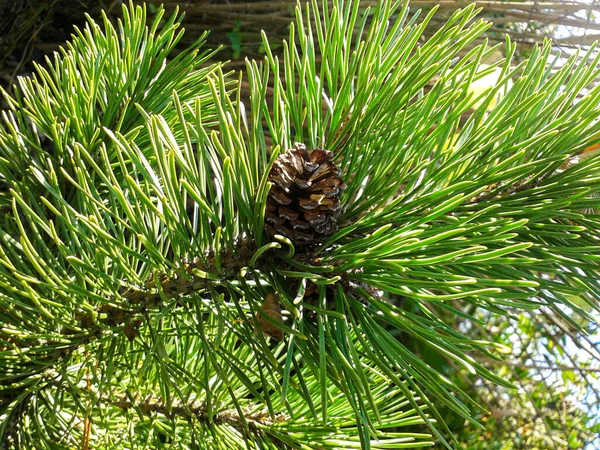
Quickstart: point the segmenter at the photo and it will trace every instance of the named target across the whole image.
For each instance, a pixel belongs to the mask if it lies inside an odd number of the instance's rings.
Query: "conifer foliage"
[[[571,57],[560,69],[549,62],[550,44],[534,50],[526,62],[510,64],[516,47],[507,39],[498,86],[474,99],[468,86],[496,67],[479,65],[495,48],[472,43],[488,28],[473,5],[458,11],[425,43],[419,39],[433,14],[409,17],[407,4],[383,0],[372,11],[356,1],[313,2],[297,6],[296,18],[278,56],[264,34],[265,60],[248,62],[244,74],[225,73],[200,40],[186,51],[172,54],[182,34],[179,15],[166,19],[161,8],[151,21],[144,6],[125,6],[119,25],[90,23],[32,77],[19,79],[0,129],[0,448],[131,449],[422,448],[438,443],[453,445],[441,408],[470,421],[477,405],[449,379],[411,352],[402,342],[412,338],[466,370],[501,385],[511,386],[469,356],[476,352],[499,360],[507,346],[469,338],[442,320],[448,313],[470,317],[456,302],[505,316],[508,309],[551,308],[578,330],[598,307],[600,155],[574,162],[580,152],[598,142],[600,102],[598,58],[591,52]],[[396,298],[411,299],[419,313],[400,308]],[[242,78],[248,81],[249,101],[242,101]]]

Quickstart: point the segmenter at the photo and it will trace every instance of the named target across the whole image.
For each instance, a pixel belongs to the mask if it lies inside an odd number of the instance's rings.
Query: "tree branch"
[[[149,278],[142,287],[131,287],[123,290],[120,294],[127,304],[131,305],[131,310],[108,303],[99,308],[100,317],[95,320],[93,314],[78,314],[76,318],[81,328],[90,331],[100,331],[103,326],[113,327],[125,324],[124,332],[132,341],[137,334],[136,330],[139,325],[139,316],[146,311],[160,307],[165,299],[178,299],[193,292],[204,292],[212,286],[218,286],[231,279],[239,277],[242,268],[247,267],[254,253],[254,247],[245,241],[240,241],[239,245],[234,252],[228,251],[221,252],[218,256],[212,252],[202,258],[197,257],[193,260],[184,264],[180,273],[160,274]]]
[[[115,399],[104,397],[98,398],[101,402],[110,404],[126,411],[133,408],[147,416],[157,413],[169,418],[178,417],[197,420],[202,423],[220,425],[229,425],[242,432],[249,430],[255,433],[262,433],[265,428],[291,419],[284,413],[278,413],[273,417],[266,411],[255,411],[248,407],[242,409],[242,415],[236,408],[224,409],[210,415],[206,406],[198,402],[187,404],[177,401],[170,405],[165,404],[161,398],[148,397],[140,401],[132,400],[125,394]]]
[[[596,368],[579,366],[570,366],[558,364],[553,366],[543,365],[538,365],[538,363],[533,360],[533,364],[528,364],[516,361],[497,360],[489,358],[477,358],[480,363],[487,365],[515,367],[521,369],[530,369],[542,371],[544,370],[555,371],[580,371],[594,373],[600,373],[600,368]]]

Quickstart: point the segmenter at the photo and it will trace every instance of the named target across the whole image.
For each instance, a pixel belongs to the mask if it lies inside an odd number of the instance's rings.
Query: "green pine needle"
[[[584,329],[566,310],[592,321],[598,304],[600,155],[575,163],[573,157],[598,142],[600,105],[599,60],[593,51],[573,56],[560,69],[550,62],[550,42],[519,64],[510,64],[516,46],[507,39],[498,85],[475,98],[469,86],[490,72],[479,65],[495,48],[473,43],[488,27],[473,5],[455,12],[425,44],[420,39],[435,10],[419,21],[409,17],[408,3],[384,1],[372,12],[357,1],[312,2],[298,7],[282,56],[274,54],[264,33],[265,61],[247,61],[246,73],[233,76],[210,60],[215,52],[202,49],[204,35],[189,49],[172,54],[181,36],[181,15],[164,19],[162,7],[148,26],[145,7],[126,6],[116,29],[105,16],[103,27],[92,21],[31,78],[20,78],[0,127],[0,210],[0,440],[10,448],[157,448],[413,448],[452,443],[451,430],[444,420],[448,411],[472,423],[477,406],[463,389],[404,345],[407,338],[472,374],[512,387],[471,355],[478,352],[499,359],[503,346],[469,337],[445,323],[441,311],[477,322],[474,309],[507,316],[516,309],[552,308],[579,331]],[[342,196],[343,213],[337,232],[316,249],[305,250],[284,237],[270,240],[263,232],[269,170],[277,157],[297,142],[333,151],[347,187]],[[282,317],[267,314],[263,301],[276,292]],[[283,332],[281,343],[262,332],[265,323]],[[241,102],[242,76],[249,82],[249,102]],[[314,287],[316,301],[308,299],[308,286]],[[414,305],[414,311],[404,309],[397,300]],[[572,300],[581,297],[589,309]]]

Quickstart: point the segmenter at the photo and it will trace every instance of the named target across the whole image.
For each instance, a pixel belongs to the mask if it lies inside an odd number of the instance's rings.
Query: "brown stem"
[[[512,185],[505,187],[504,189],[498,190],[499,186],[497,183],[489,186],[485,191],[475,196],[466,202],[468,205],[487,201],[494,199],[505,197],[512,194],[537,187],[543,180],[546,176],[541,176],[534,179],[530,177],[524,179]]]
[[[205,405],[195,402],[188,405],[175,400],[171,405],[165,404],[162,399],[149,397],[140,401],[132,400],[125,394],[115,399],[101,396],[100,401],[113,405],[125,411],[132,408],[147,416],[157,413],[169,418],[178,417],[189,419],[194,419],[206,424],[210,423],[218,425],[229,425],[240,431],[249,430],[258,434],[264,429],[277,423],[288,421],[290,419],[285,413],[279,413],[272,417],[267,410],[257,412],[253,409],[247,408],[242,408],[242,415],[236,408],[226,409],[210,414]]]
[[[84,429],[82,437],[82,441],[81,450],[89,450],[89,445],[91,433],[92,423],[90,416],[89,411],[86,411],[84,419]],[[88,366],[86,369],[86,389],[91,392],[91,386],[90,371]],[[86,353],[86,359],[88,356],[88,352],[86,349],[85,355]]]
[[[77,314],[75,318],[79,321],[80,328],[87,330],[92,335],[101,331],[102,327],[112,327],[124,325],[123,331],[131,341],[137,336],[137,330],[141,322],[141,318],[146,311],[158,309],[163,304],[165,299],[175,299],[179,302],[181,298],[194,292],[203,292],[208,290],[212,287],[218,287],[228,280],[239,277],[241,269],[248,266],[251,258],[254,253],[254,247],[245,242],[241,241],[234,252],[229,251],[223,252],[218,257],[213,253],[207,255],[203,258],[197,258],[185,264],[179,273],[161,274],[149,278],[142,287],[130,287],[119,294],[124,301],[120,301],[118,305],[107,303],[98,308],[99,317],[96,322],[92,314]],[[123,303],[131,307],[122,307]]]
[[[477,6],[486,10],[490,9],[501,12],[524,11],[552,11],[565,14],[572,13],[585,9],[599,10],[597,6],[567,1],[515,1],[507,2],[495,0],[487,1],[477,1]],[[254,12],[268,10],[286,11],[291,7],[296,7],[296,0],[289,0],[285,1],[270,1],[227,3],[203,3],[197,4],[189,3],[185,4],[185,9],[196,9],[204,13],[241,11],[246,12]],[[473,0],[412,0],[410,4],[411,8],[430,8],[436,6],[442,9],[456,9],[470,5]],[[376,0],[363,0],[360,5],[375,7],[380,3]],[[164,5],[175,4],[182,4],[181,0],[163,0]],[[328,1],[329,6],[333,5],[333,1]]]

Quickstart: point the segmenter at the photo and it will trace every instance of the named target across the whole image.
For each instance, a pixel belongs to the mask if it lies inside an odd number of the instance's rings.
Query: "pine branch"
[[[264,433],[266,428],[291,419],[284,412],[276,413],[274,417],[267,411],[259,411],[249,408],[245,408],[242,416],[237,409],[229,409],[211,413],[205,406],[198,403],[186,404],[179,402],[167,405],[162,399],[148,397],[142,400],[130,399],[127,395],[123,395],[115,399],[100,396],[99,401],[113,405],[125,411],[134,409],[149,417],[157,413],[169,418],[180,417],[187,419],[193,419],[206,424],[213,424],[217,426],[229,425],[241,432],[249,431],[258,434]]]
[[[219,257],[215,256],[214,251],[201,258],[197,257],[189,262],[184,262],[181,271],[170,274],[153,274],[143,287],[121,288],[120,297],[128,309],[107,303],[101,306],[98,310],[101,316],[97,319],[99,324],[95,325],[94,314],[80,314],[75,317],[81,328],[93,334],[102,328],[100,324],[109,328],[126,324],[125,333],[130,339],[134,339],[136,334],[135,327],[140,325],[140,317],[149,311],[159,309],[164,306],[164,301],[175,300],[177,305],[182,305],[186,301],[182,298],[194,293],[201,294],[226,285],[227,281],[239,277],[242,270],[248,267],[255,251],[245,243],[241,242],[234,251],[221,251]]]
[[[495,356],[507,346],[482,340],[453,327],[447,316],[477,321],[467,306],[506,318],[516,309],[549,308],[574,330],[582,330],[569,311],[591,322],[599,309],[597,281],[600,227],[597,216],[600,155],[595,153],[576,164],[564,164],[599,140],[600,87],[575,101],[600,76],[599,55],[572,56],[560,70],[549,64],[550,44],[534,49],[530,58],[515,66],[510,63],[517,46],[506,40],[507,60],[482,69],[481,62],[496,49],[472,44],[489,28],[472,5],[452,14],[427,42],[421,39],[436,10],[418,22],[400,2],[380,2],[370,14],[361,14],[360,2],[313,3],[296,8],[296,18],[279,58],[264,35],[265,61],[247,61],[248,101],[242,101],[242,75],[236,83],[196,47],[171,59],[166,57],[181,37],[176,16],[161,25],[162,9],[148,28],[144,8],[126,6],[118,33],[107,20],[103,29],[92,23],[35,79],[21,79],[0,130],[0,171],[5,188],[0,203],[6,213],[0,217],[0,392],[9,396],[1,404],[0,437],[12,426],[25,446],[38,442],[109,449],[158,445],[166,432],[184,445],[246,447],[249,439],[258,447],[364,448],[401,445],[417,447],[433,445],[424,425],[443,446],[452,447],[447,413],[474,423],[476,403],[465,386],[442,373],[428,355],[436,354],[463,370],[508,388],[514,386],[472,356],[473,351]],[[472,84],[498,69],[497,85],[474,96]],[[89,433],[89,418],[95,418],[99,433]],[[266,433],[242,434],[248,424]],[[31,418],[42,418],[44,426],[29,426]],[[59,384],[46,378],[57,373]]]

